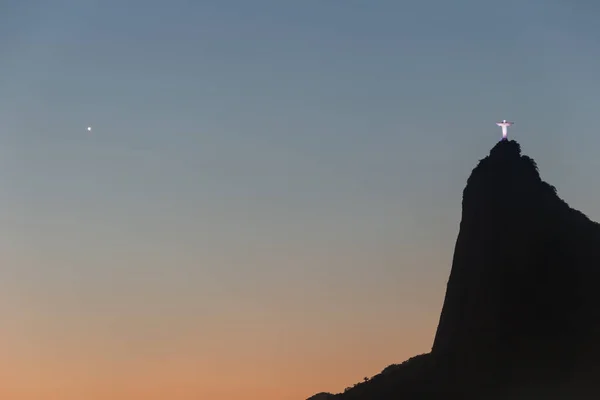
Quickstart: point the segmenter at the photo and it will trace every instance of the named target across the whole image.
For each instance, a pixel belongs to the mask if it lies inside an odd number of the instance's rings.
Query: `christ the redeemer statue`
[[[502,128],[502,140],[507,140],[507,131],[508,127],[514,124],[514,122],[509,122],[505,120],[495,123]]]

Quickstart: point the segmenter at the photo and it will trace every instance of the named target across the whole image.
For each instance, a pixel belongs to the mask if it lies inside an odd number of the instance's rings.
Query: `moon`
[[[90,126],[88,126],[87,129],[88,132],[91,132],[92,131],[92,127]]]

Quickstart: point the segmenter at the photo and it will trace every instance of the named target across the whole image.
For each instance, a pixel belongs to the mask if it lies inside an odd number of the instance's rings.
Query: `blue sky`
[[[538,163],[543,175],[567,202],[600,220],[597,111],[600,107],[598,4],[587,1],[340,1],[57,1],[4,2],[0,7],[0,156],[2,192],[0,204],[3,295],[16,314],[27,308],[37,321],[53,309],[67,326],[83,313],[92,322],[104,305],[115,303],[106,313],[152,311],[153,307],[171,307],[201,320],[235,309],[236,300],[263,312],[283,306],[290,324],[317,325],[343,314],[354,320],[371,321],[370,308],[392,313],[418,333],[405,355],[429,347],[442,300],[460,217],[461,192],[471,170],[501,136],[494,122],[504,118],[517,122],[509,132]],[[349,332],[338,320],[329,329]],[[380,331],[403,328],[380,325]]]

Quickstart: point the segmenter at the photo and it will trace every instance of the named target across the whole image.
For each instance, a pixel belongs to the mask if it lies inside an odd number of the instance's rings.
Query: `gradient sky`
[[[367,0],[260,0],[170,1],[8,0],[0,2],[0,260],[0,397],[13,400],[192,400],[298,400],[321,391],[338,392],[392,364],[429,350],[438,321],[460,219],[461,192],[471,170],[501,136],[494,122],[504,118],[517,122],[509,132],[538,163],[543,175],[571,205],[600,221],[600,137],[597,130],[600,101],[600,5],[593,1]]]

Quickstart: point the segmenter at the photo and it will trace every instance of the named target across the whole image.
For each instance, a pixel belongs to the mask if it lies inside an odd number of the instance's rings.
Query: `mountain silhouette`
[[[348,388],[341,394],[320,393],[318,399],[368,400],[401,399],[444,399],[451,395],[475,399],[541,398],[546,399],[577,399],[600,398],[600,235],[600,226],[559,198],[555,188],[541,180],[535,160],[522,154],[520,146],[516,141],[502,140],[492,148],[489,155],[480,161],[472,173],[463,192],[462,217],[444,302],[431,352],[414,357],[399,365],[391,365],[372,378]]]

